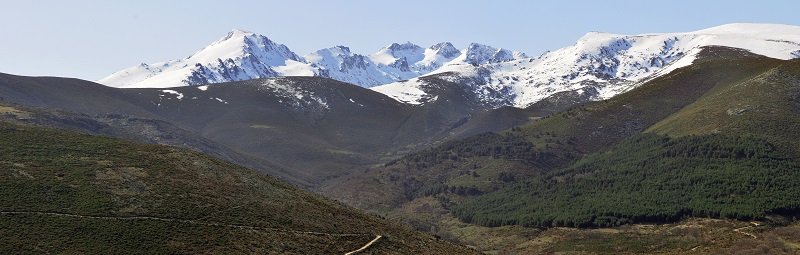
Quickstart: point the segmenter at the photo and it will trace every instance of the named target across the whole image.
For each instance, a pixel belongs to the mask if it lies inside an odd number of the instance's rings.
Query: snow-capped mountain
[[[349,48],[344,46],[338,46],[320,50],[304,56],[304,59],[311,65],[320,69],[320,75],[322,76],[363,86],[371,86],[389,83],[398,80],[383,72],[366,56],[351,52]]]
[[[379,66],[392,67],[404,72],[411,72],[419,74],[424,74],[432,71],[452,61],[463,53],[448,42],[437,43],[430,47],[424,49],[417,45],[408,42],[403,44],[395,43],[381,49],[377,52],[370,55],[370,59]],[[406,77],[402,79],[414,78],[412,77]]]
[[[511,51],[506,49],[499,49],[486,45],[473,43],[470,44],[465,53],[457,59],[460,62],[476,65],[507,62],[518,59],[529,58],[524,53]]]
[[[436,69],[446,64],[462,54],[462,52],[456,48],[449,42],[444,42],[433,45],[425,50],[423,59],[417,63],[421,70],[427,70],[431,71]]]
[[[359,85],[365,87],[370,87],[418,77],[424,75],[452,62],[461,55],[461,51],[457,49],[449,42],[438,43],[428,48],[423,48],[408,41],[407,43],[393,43],[368,56],[352,53],[348,47],[340,46],[319,50],[303,57],[311,65],[322,69],[318,73],[322,76]]]
[[[393,43],[390,45],[381,49],[377,52],[370,55],[370,59],[377,64],[385,66],[391,66],[406,71],[411,71],[410,63],[416,63],[422,60],[424,56],[424,48],[409,42],[401,44],[397,43]]]
[[[410,43],[393,43],[371,54],[358,54],[343,46],[322,49],[300,57],[284,45],[276,43],[264,36],[240,30],[235,30],[208,46],[186,58],[153,64],[143,64],[120,71],[98,81],[109,86],[129,88],[142,87],[169,87],[206,84],[278,76],[320,76],[368,87],[403,102],[415,104],[429,102],[438,98],[426,88],[428,82],[435,79],[420,79],[421,76],[432,75],[459,85],[486,102],[487,107],[511,106],[525,107],[559,92],[576,92],[594,100],[606,99],[635,87],[643,82],[692,63],[701,47],[714,45],[740,48],[765,56],[783,59],[800,58],[800,27],[787,25],[763,24],[729,24],[692,32],[631,35],[590,32],[579,39],[574,45],[545,53],[536,58],[530,58],[519,52],[473,43],[460,50],[447,41],[426,48]]]
[[[316,70],[305,65],[304,60],[284,45],[276,43],[264,36],[241,30],[233,30],[225,36],[188,57],[181,59],[151,64],[141,64],[137,66],[122,70],[100,80],[99,83],[115,87],[128,88],[161,87],[169,87],[189,85],[198,85],[276,76],[286,73],[298,73],[308,75],[314,75]]]
[[[765,24],[729,24],[693,32],[632,35],[622,35],[594,32],[588,33],[571,46],[546,53],[537,58],[520,59],[512,53],[487,49],[471,44],[467,51],[453,62],[430,73],[452,82],[469,83],[465,88],[471,88],[476,95],[492,95],[487,102],[505,101],[516,107],[525,107],[559,92],[571,91],[581,93],[590,93],[593,100],[606,99],[631,89],[645,81],[668,73],[678,68],[692,64],[703,46],[724,46],[744,49],[756,54],[779,59],[800,58],[800,26]],[[426,91],[429,79],[414,78],[408,81],[403,81],[371,88],[403,102],[416,104],[429,102],[436,97]],[[489,64],[469,65],[455,63],[485,63]]]
[[[375,86],[413,78],[429,73],[449,64],[462,64],[466,63],[476,65],[501,62],[524,58],[524,54],[473,43],[463,53],[448,42],[438,43],[426,49],[412,43],[393,43],[372,54],[364,55],[353,53],[348,47],[338,46],[319,50],[302,57],[291,51],[287,46],[273,42],[265,36],[242,30],[234,30],[225,36],[187,58],[151,64],[143,64],[119,71],[97,82],[113,87],[128,88],[159,88],[198,85],[280,76],[322,76],[367,87]]]

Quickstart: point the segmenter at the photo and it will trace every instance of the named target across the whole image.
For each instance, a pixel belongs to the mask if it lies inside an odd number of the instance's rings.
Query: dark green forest
[[[466,138],[462,140],[447,142],[440,146],[405,156],[401,160],[388,163],[387,166],[401,162],[414,169],[422,169],[426,168],[449,161],[456,161],[476,157],[490,157],[496,159],[514,160],[534,165],[545,165],[560,161],[565,157],[569,158],[569,155],[562,154],[558,153],[553,150],[537,150],[535,145],[527,140],[525,137],[517,133],[508,132],[503,134],[489,133],[485,133]]]
[[[690,216],[740,219],[738,220],[759,219],[771,214],[794,214],[800,211],[800,163],[771,144],[755,137],[738,137],[722,135],[708,135],[673,138],[651,134],[642,134],[628,139],[606,151],[590,155],[578,161],[570,167],[467,201],[453,208],[453,213],[464,221],[486,226],[495,226],[517,224],[532,226],[606,227],[639,222],[671,222]]]

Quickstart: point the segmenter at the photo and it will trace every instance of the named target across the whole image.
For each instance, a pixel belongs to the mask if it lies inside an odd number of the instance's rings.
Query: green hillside
[[[137,144],[109,138],[74,133],[51,129],[0,123],[0,250],[13,254],[70,253],[115,254],[218,253],[256,253],[321,254],[342,253],[357,249],[379,235],[385,236],[366,252],[371,253],[389,253],[401,251],[444,253],[454,251],[470,253],[465,249],[407,229],[293,187],[268,176],[195,152],[166,146]]]
[[[758,136],[785,147],[800,152],[800,121],[800,61],[793,60],[774,67],[754,77],[735,83],[721,84],[701,99],[648,128],[647,132],[678,136],[722,133],[726,134]]]

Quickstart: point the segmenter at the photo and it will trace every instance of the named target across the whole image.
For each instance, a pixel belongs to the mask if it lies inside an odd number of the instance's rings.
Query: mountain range
[[[122,88],[171,87],[197,85],[279,76],[320,76],[367,87],[407,104],[419,104],[435,100],[435,94],[429,93],[431,85],[420,77],[435,75],[448,81],[459,83],[488,107],[512,106],[524,108],[558,93],[569,92],[580,94],[592,100],[602,100],[634,88],[643,82],[660,76],[692,63],[701,47],[714,45],[741,48],[757,54],[780,59],[800,58],[800,28],[787,25],[741,23],[724,25],[692,32],[631,35],[590,32],[579,39],[574,45],[547,52],[533,59],[520,52],[473,43],[460,50],[446,42],[423,48],[412,43],[393,43],[371,54],[365,55],[354,53],[346,46],[337,46],[316,51],[301,57],[286,46],[272,41],[265,36],[241,30],[234,30],[215,42],[186,58],[153,64],[143,64],[120,71],[98,81],[102,84]]]
[[[368,87],[414,78],[431,72],[445,65],[459,63],[475,65],[503,62],[525,58],[525,54],[475,43],[470,44],[466,49],[460,50],[447,42],[440,43],[424,48],[409,42],[403,43],[393,43],[372,54],[364,55],[351,52],[347,46],[337,46],[316,51],[301,57],[282,44],[277,43],[262,35],[247,31],[235,29],[225,36],[186,58],[151,64],[143,64],[122,70],[102,79],[97,82],[111,86],[123,88],[159,88],[217,83],[280,76],[319,76]]]

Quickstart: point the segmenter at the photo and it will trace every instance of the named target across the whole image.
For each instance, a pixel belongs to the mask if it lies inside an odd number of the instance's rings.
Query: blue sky
[[[263,34],[302,55],[317,49],[338,45],[348,46],[357,53],[369,54],[390,43],[410,41],[425,47],[437,42],[449,41],[461,48],[473,41],[524,52],[534,56],[548,50],[570,45],[589,30],[626,34],[691,31],[727,23],[742,22],[775,23],[800,25],[800,1],[685,1],[681,0],[665,1],[512,1],[398,0],[390,1],[366,0],[332,1],[295,0],[277,1],[151,1],[147,0],[129,1],[22,1],[0,0],[0,72],[24,75],[62,76],[96,80],[118,70],[144,62],[154,62],[185,57],[224,35],[235,27]]]

